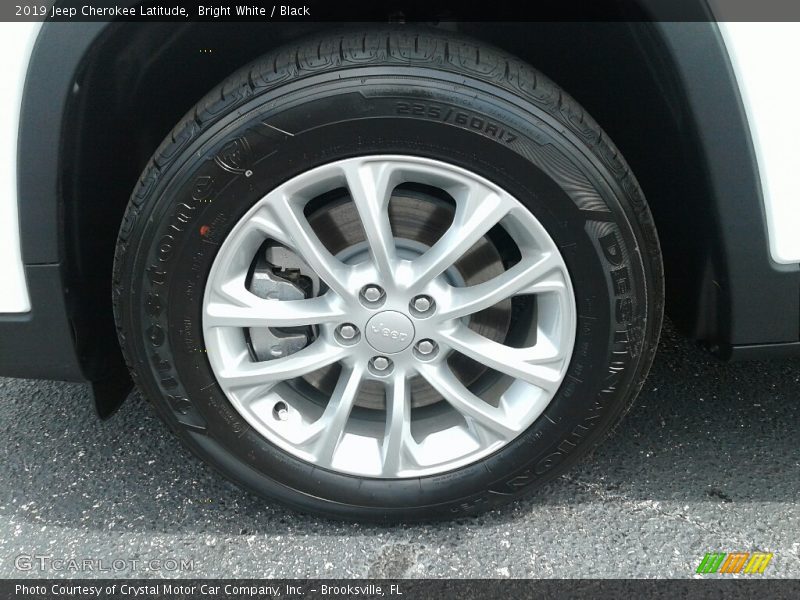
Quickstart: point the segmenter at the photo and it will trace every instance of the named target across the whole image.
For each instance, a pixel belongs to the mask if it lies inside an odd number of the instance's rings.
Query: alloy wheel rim
[[[554,241],[534,215],[506,191],[477,174],[443,162],[420,157],[383,155],[342,159],[302,173],[269,192],[239,220],[221,246],[210,271],[203,300],[203,332],[208,358],[217,382],[237,412],[262,436],[288,453],[320,467],[352,475],[385,478],[417,477],[445,472],[478,461],[513,441],[541,416],[562,383],[572,355],[576,326],[575,298],[567,267]],[[388,214],[393,192],[403,184],[419,184],[442,190],[454,203],[453,221],[434,244],[411,255],[400,252]],[[318,295],[287,300],[258,297],[247,288],[254,258],[267,240],[289,249],[322,281]],[[335,189],[346,189],[360,219],[368,254],[354,263],[331,253],[312,228],[304,209],[316,198]],[[498,276],[471,286],[462,286],[446,273],[469,249],[499,227],[514,244],[519,258]],[[536,313],[528,339],[511,345],[488,339],[468,327],[471,317],[506,300],[533,297]],[[255,360],[245,332],[264,329],[277,332],[300,328],[310,332],[306,346],[270,360]],[[485,366],[495,378],[482,388],[462,383],[447,361],[457,353]],[[319,398],[292,382],[333,364],[340,369],[329,398]],[[443,399],[434,406],[412,410],[410,381],[421,376]],[[365,410],[358,402],[359,392],[368,382],[385,390],[384,410]]]

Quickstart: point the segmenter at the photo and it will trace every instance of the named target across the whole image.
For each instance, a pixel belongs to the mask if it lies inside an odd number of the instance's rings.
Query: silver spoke
[[[410,413],[411,403],[409,382],[406,376],[402,374],[393,378],[391,385],[387,388],[386,399],[386,426],[381,450],[382,454],[382,474],[386,477],[396,476],[402,468],[405,450],[411,440],[410,425],[411,418]]]
[[[541,364],[537,360],[524,357],[525,349],[512,348],[486,338],[463,325],[459,325],[452,330],[443,332],[441,336],[449,346],[468,357],[497,371],[525,381],[543,389],[550,393],[554,393],[560,384],[562,377],[559,369]],[[552,357],[547,357],[547,362],[552,361]]]
[[[395,183],[395,170],[390,163],[369,161],[350,163],[344,168],[344,172],[353,203],[358,211],[376,269],[385,282],[392,280],[396,255],[395,243],[388,214],[389,202]]]
[[[248,362],[240,363],[234,366],[225,366],[217,374],[217,378],[223,386],[233,389],[273,383],[302,376],[340,360],[345,354],[344,349],[330,345],[322,340],[318,340],[307,347],[287,357],[263,362]]]
[[[426,284],[450,267],[507,214],[513,208],[513,204],[508,196],[494,192],[482,186],[473,185],[462,200],[458,202],[452,225],[442,237],[424,254],[413,262],[413,274],[415,286],[418,288]]]
[[[362,366],[342,370],[335,388],[322,416],[313,426],[310,438],[310,451],[314,455],[316,464],[330,466],[337,448],[342,438],[362,380],[363,370]]]
[[[436,365],[425,365],[418,369],[432,387],[438,391],[447,402],[479,428],[492,432],[501,439],[508,440],[516,436],[519,432],[508,420],[505,414],[499,409],[490,405],[474,394],[465,387],[443,362]]]
[[[554,253],[550,252],[542,255],[535,259],[524,259],[503,274],[488,281],[470,287],[452,288],[449,302],[443,307],[439,314],[442,319],[459,318],[489,308],[506,299],[522,293],[532,293],[557,290],[551,279],[547,287],[542,286],[537,288],[537,284],[543,281],[543,277],[550,274],[555,270],[560,270],[561,258]]]
[[[266,203],[263,210],[251,218],[251,224],[259,229],[267,236],[280,242],[295,251],[334,292],[343,297],[347,296],[349,292],[348,274],[353,270],[333,256],[321,242],[298,206],[289,197],[275,192],[272,202]]]
[[[212,302],[205,305],[204,324],[208,328],[219,327],[290,327],[312,325],[335,321],[341,318],[344,313],[341,309],[334,308],[328,298],[324,296],[303,300],[265,300],[249,293],[252,299],[248,299],[247,306],[223,302]]]

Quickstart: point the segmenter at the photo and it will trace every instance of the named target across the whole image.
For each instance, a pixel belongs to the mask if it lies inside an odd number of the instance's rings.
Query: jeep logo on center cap
[[[411,344],[415,333],[413,324],[409,318],[400,312],[392,311],[383,311],[370,319],[367,324],[366,331],[366,338],[369,344],[376,350],[382,353],[388,354],[400,352]]]
[[[388,338],[400,340],[404,340],[408,337],[407,333],[392,329],[386,327],[384,323],[379,323],[376,325],[372,324],[371,327],[373,332],[377,335],[381,335]]]

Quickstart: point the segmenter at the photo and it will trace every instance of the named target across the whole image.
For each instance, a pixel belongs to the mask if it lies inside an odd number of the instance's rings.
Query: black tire
[[[562,472],[604,438],[630,406],[643,383],[655,353],[663,312],[662,266],[655,226],[640,188],[621,155],[601,129],[572,98],[532,67],[501,51],[442,31],[411,29],[335,32],[276,50],[231,76],[203,99],[183,119],[153,155],[133,193],[121,227],[114,266],[114,305],[121,346],[137,385],[180,439],[207,463],[250,490],[302,510],[359,520],[413,520],[459,516],[479,512],[535,489]],[[202,290],[218,244],[246,210],[267,191],[296,174],[332,160],[369,153],[411,154],[442,160],[471,170],[502,186],[534,212],[561,249],[575,287],[579,328],[567,378],[542,416],[518,438],[484,460],[441,475],[393,480],[361,478],[318,469],[280,450],[256,433],[232,407],[216,383],[204,352],[201,323]]]

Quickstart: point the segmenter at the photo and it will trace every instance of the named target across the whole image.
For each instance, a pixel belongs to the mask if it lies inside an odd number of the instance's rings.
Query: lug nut
[[[439,347],[433,340],[420,340],[416,345],[415,349],[420,356],[424,358],[431,358],[435,354]]]
[[[367,301],[372,303],[376,302],[380,299],[383,294],[382,289],[377,286],[371,285],[365,287],[362,293],[364,297]]]
[[[426,296],[419,296],[413,300],[413,306],[415,310],[421,313],[427,312],[432,306],[432,302],[430,298]]]
[[[383,372],[389,369],[391,365],[391,361],[387,358],[382,356],[372,358],[371,364],[374,370],[379,372]]]
[[[422,340],[417,346],[417,351],[418,349],[420,354],[430,354],[436,347],[432,340]]]
[[[340,326],[338,332],[342,339],[347,340],[351,340],[355,338],[358,333],[357,329],[354,325],[350,324],[345,324]]]

